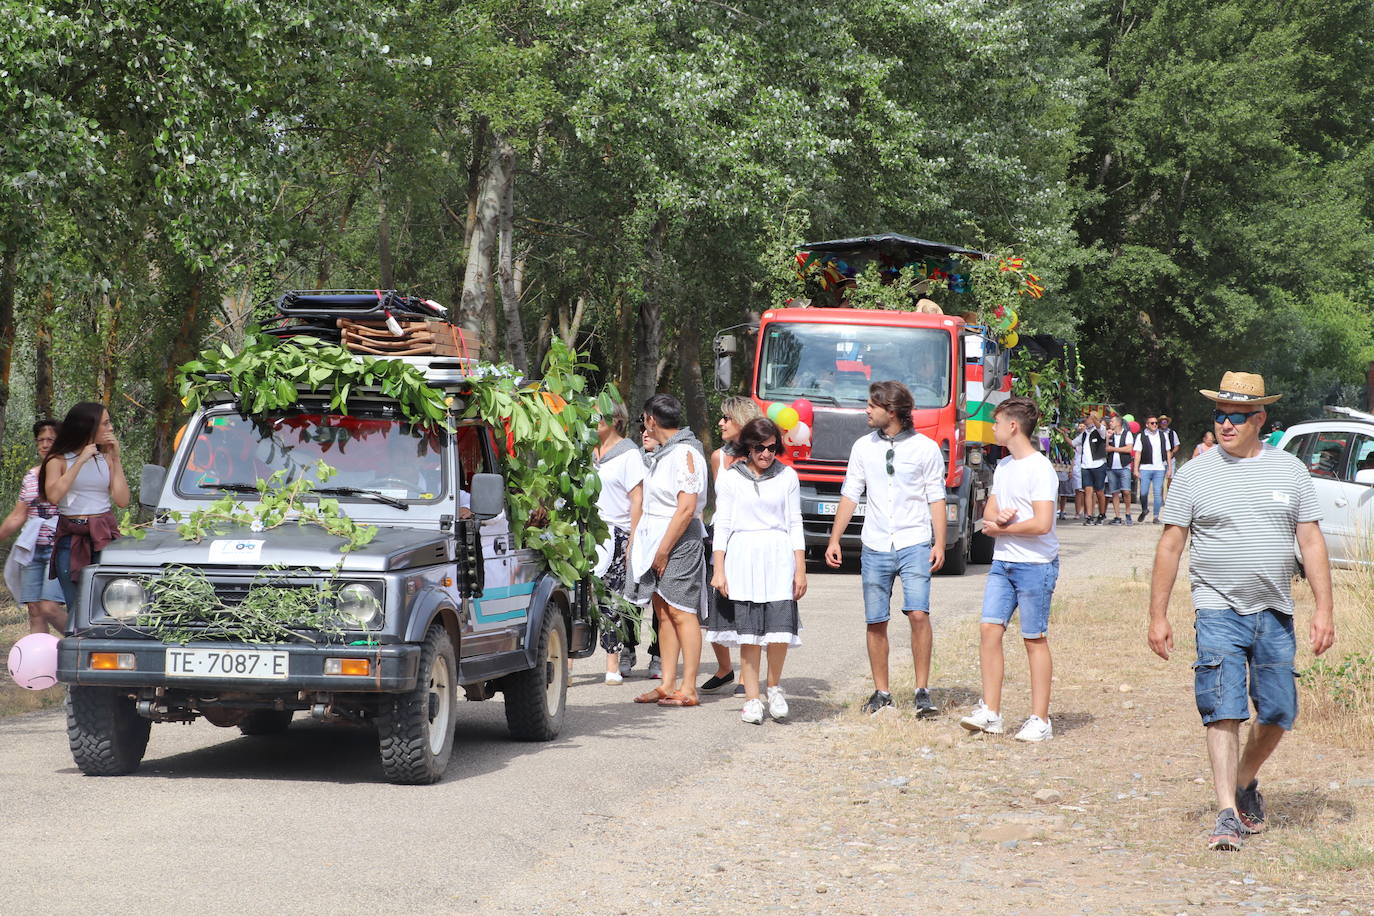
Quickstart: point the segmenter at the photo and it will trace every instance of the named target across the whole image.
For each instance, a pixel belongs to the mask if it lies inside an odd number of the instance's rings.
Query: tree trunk
[[[499,135],[495,135],[496,142],[492,146],[481,180],[477,199],[476,216],[468,250],[462,293],[457,313],[458,324],[464,332],[481,341],[485,352],[490,353],[493,340],[482,340],[483,329],[494,326],[494,312],[491,299],[491,261],[497,238],[502,198],[512,164],[513,150]]]
[[[10,389],[10,383],[15,335],[15,303],[17,280],[17,250],[7,245],[0,257],[0,443],[4,438]]]
[[[180,391],[177,381],[177,367],[191,358],[199,347],[205,280],[203,271],[192,270],[185,274],[186,284],[182,291],[172,293],[170,301],[175,302],[181,318],[164,365],[164,370],[154,407],[155,422],[150,462],[166,467],[172,458],[174,436],[181,417]]]
[[[663,262],[662,247],[667,228],[667,220],[661,216],[650,231],[646,249],[648,267],[644,294],[637,313],[635,325],[637,348],[632,393],[628,406],[632,418],[637,418],[640,408],[648,398],[657,392],[661,368],[662,352],[661,340],[662,328],[660,303]]]
[[[505,321],[505,332],[508,358],[513,365],[524,374],[529,375],[530,369],[520,310],[520,293],[518,286],[513,253],[513,209],[515,174],[515,151],[504,137],[498,137],[497,147],[508,164],[505,173],[505,182],[502,190],[499,214],[499,256],[498,279]]]
[[[486,154],[486,144],[488,132],[488,120],[484,117],[478,117],[473,119],[472,130],[472,147],[467,172],[467,209],[465,222],[464,249],[470,249],[478,217],[478,202],[484,163]]]
[[[678,354],[684,405],[689,425],[703,443],[711,441],[708,416],[706,410],[706,395],[701,364],[701,340],[698,317],[690,306],[681,311],[681,322],[678,338]]]
[[[616,338],[615,377],[618,390],[623,398],[630,395],[633,369],[633,339],[635,322],[631,313],[631,302],[622,283],[616,289],[614,300],[615,313],[618,321]]]
[[[101,332],[103,336],[101,364],[99,368],[100,376],[100,400],[109,409],[115,393],[118,374],[117,348],[122,314],[122,301],[118,296],[110,303],[107,296],[103,299],[108,303],[106,309],[108,318]]]
[[[382,167],[379,163],[377,170],[378,220],[379,283],[382,290],[394,289],[392,251],[391,253],[389,218],[387,210],[387,199]]]
[[[53,313],[54,295],[51,283],[46,283],[40,295],[40,308],[34,319],[35,363],[35,384],[34,399],[35,419],[53,418],[54,399],[53,331],[47,322],[47,317]]]

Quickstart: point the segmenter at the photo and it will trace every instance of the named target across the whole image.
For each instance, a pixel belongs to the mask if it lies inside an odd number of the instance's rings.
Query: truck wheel
[[[568,678],[565,627],[562,615],[557,607],[550,605],[546,610],[536,652],[536,664],[531,669],[506,676],[501,683],[509,732],[514,739],[525,741],[547,741],[556,737],[561,729],[564,716]]]
[[[66,700],[67,730],[70,747],[75,763],[84,774],[94,776],[117,776],[132,773],[138,768],[145,753],[152,722],[137,713],[133,700],[111,688],[71,686]]]
[[[455,718],[457,665],[452,643],[443,627],[436,624],[429,629],[422,650],[416,686],[410,692],[398,696],[383,708],[377,720],[381,761],[384,775],[389,782],[410,785],[432,784],[441,778],[451,757],[455,734]]]
[[[965,574],[969,560],[970,540],[969,534],[966,532],[952,545],[946,551],[944,564],[940,572],[946,575],[955,576],[960,576]]]
[[[970,558],[973,563],[984,565],[992,563],[996,540],[980,532],[973,535],[970,553]]]
[[[269,709],[256,709],[248,712],[238,726],[244,736],[273,735],[285,732],[290,726],[294,713],[290,710],[281,711]]]

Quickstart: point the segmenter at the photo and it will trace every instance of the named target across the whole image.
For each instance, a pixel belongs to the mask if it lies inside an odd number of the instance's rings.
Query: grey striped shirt
[[[1297,523],[1320,521],[1320,509],[1314,485],[1305,466],[1295,456],[1266,444],[1258,456],[1246,459],[1235,458],[1219,446],[1184,464],[1174,477],[1161,515],[1162,523],[1191,529],[1190,570],[1194,607],[1212,609],[1230,608],[1242,615],[1272,609],[1292,615],[1291,581],[1296,570],[1294,545]]]

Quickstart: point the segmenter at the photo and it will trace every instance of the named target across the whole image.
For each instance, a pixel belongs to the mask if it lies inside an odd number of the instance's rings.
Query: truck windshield
[[[284,469],[289,481],[305,475],[322,488],[346,487],[375,492],[390,499],[427,502],[443,498],[446,484],[442,458],[447,435],[395,419],[319,413],[287,412],[250,417],[222,413],[204,416],[197,428],[188,428],[184,435],[195,436],[177,476],[177,492],[183,496],[220,496],[227,491],[239,491]],[[325,483],[316,479],[315,464],[322,460],[338,472]]]
[[[859,405],[866,404],[870,382],[896,380],[908,385],[917,408],[943,407],[950,402],[951,334],[937,329],[815,323],[775,323],[766,326],[759,371],[758,396],[763,400],[813,397],[834,399],[835,403]]]

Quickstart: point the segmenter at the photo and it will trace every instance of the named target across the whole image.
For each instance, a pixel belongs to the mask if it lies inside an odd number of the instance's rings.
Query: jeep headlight
[[[114,619],[126,622],[135,619],[146,605],[146,594],[142,586],[137,580],[130,578],[118,578],[107,582],[102,593],[102,603],[106,614]]]
[[[336,606],[339,614],[347,625],[363,629],[371,629],[379,624],[382,610],[381,603],[376,593],[369,586],[359,583],[352,583],[341,588],[337,595]]]

